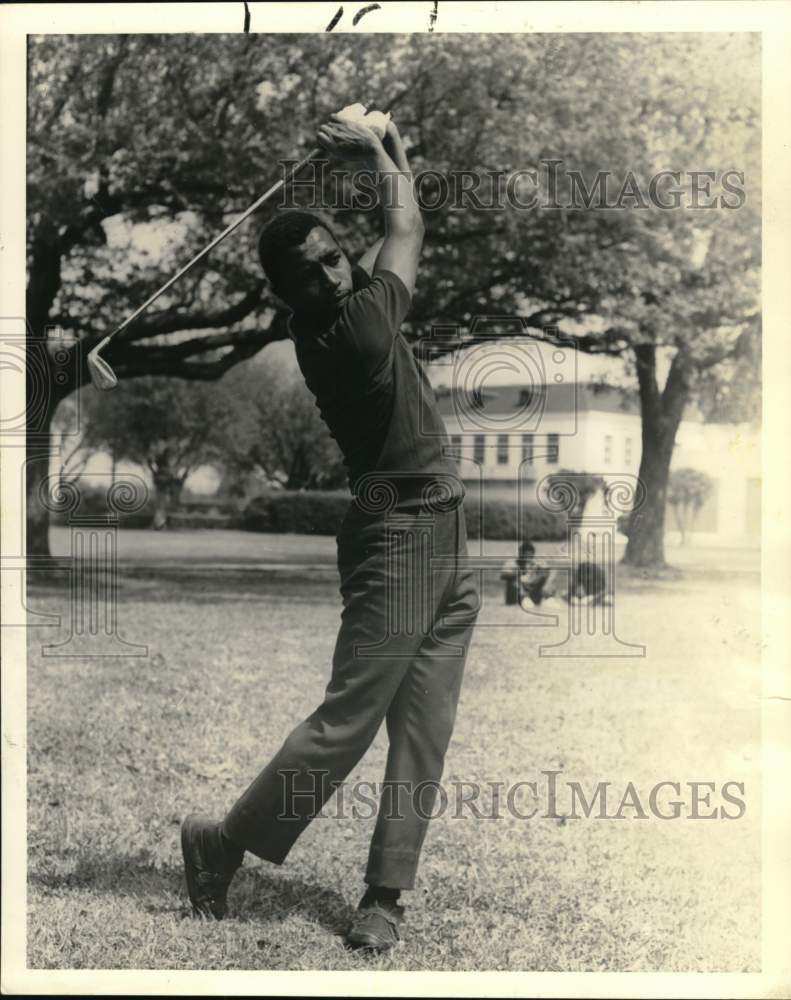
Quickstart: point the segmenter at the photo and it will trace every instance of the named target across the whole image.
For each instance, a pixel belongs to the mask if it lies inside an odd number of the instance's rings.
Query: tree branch
[[[258,280],[246,294],[235,303],[222,309],[211,312],[200,311],[190,312],[179,310],[168,310],[142,317],[129,326],[122,336],[121,343],[131,343],[152,337],[176,332],[183,330],[194,330],[217,328],[230,326],[244,319],[261,302],[266,285],[266,281]]]
[[[106,116],[111,103],[118,70],[127,55],[128,37],[121,34],[118,38],[118,50],[108,61],[103,68],[100,76],[96,104],[96,111],[103,120]]]
[[[164,375],[198,381],[215,381],[237,364],[253,356],[269,344],[287,338],[288,333],[285,314],[279,314],[266,330],[245,331],[219,335],[233,348],[217,359],[203,362],[192,360],[178,350],[183,345],[135,347],[127,344],[110,361],[118,379],[150,375]],[[83,363],[83,385],[88,378],[87,363]],[[213,342],[216,349],[216,338],[205,338]],[[197,352],[192,348],[190,353]]]

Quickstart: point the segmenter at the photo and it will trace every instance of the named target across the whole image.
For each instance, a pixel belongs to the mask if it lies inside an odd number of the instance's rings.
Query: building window
[[[631,464],[632,460],[632,440],[629,436],[625,439],[624,452],[624,461],[627,466]]]
[[[509,458],[509,439],[508,435],[498,435],[497,442],[497,463],[501,465],[507,465]]]
[[[533,465],[534,457],[534,436],[531,434],[522,434],[522,461]]]
[[[557,464],[559,461],[559,434],[547,434],[547,464]]]
[[[452,434],[450,440],[451,444],[454,451],[460,451],[462,444],[462,436],[459,434]]]
[[[612,463],[612,455],[613,439],[611,435],[606,435],[604,439],[604,463],[608,465]]]
[[[476,435],[474,438],[474,461],[480,464],[484,464],[485,460],[486,443],[486,439],[484,435]]]

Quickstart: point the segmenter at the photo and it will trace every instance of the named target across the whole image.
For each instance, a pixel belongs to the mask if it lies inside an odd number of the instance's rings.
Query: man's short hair
[[[261,265],[267,277],[274,286],[280,284],[286,267],[287,252],[303,244],[309,232],[318,227],[324,228],[335,238],[334,234],[329,224],[317,215],[303,210],[288,210],[277,213],[262,229],[258,238],[258,254]]]

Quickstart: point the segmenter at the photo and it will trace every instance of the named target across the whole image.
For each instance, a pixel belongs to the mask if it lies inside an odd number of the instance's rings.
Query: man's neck
[[[314,316],[307,312],[298,312],[294,310],[289,318],[289,327],[295,338],[303,337],[312,338],[321,336],[331,329],[340,314],[340,309],[331,316]],[[356,292],[368,286],[373,278],[361,267],[354,265],[352,269],[352,275],[353,291]]]

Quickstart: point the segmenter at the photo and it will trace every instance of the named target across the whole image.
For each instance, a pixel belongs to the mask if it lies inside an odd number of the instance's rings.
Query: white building
[[[607,481],[624,473],[637,476],[641,455],[641,418],[636,394],[612,387],[565,383],[527,388],[517,385],[494,385],[465,394],[441,385],[435,389],[463,480],[474,490],[479,482],[486,498],[516,500],[519,476],[529,491],[549,474],[563,469],[602,475]],[[761,495],[760,435],[750,426],[706,423],[690,408],[677,433],[672,468],[690,467],[707,474],[713,482],[713,491],[695,520],[691,533],[697,538],[721,543],[750,544],[759,542]],[[668,510],[667,532],[676,532],[672,510]]]

